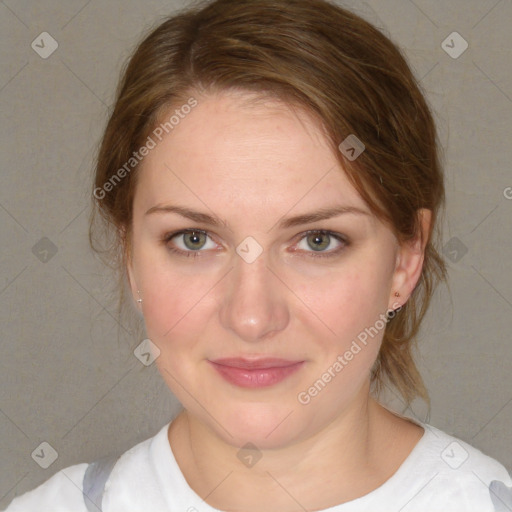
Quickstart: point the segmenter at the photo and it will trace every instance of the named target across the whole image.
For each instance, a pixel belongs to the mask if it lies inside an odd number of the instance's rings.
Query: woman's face
[[[144,158],[134,201],[132,259],[128,267],[134,298],[140,294],[148,336],[161,352],[155,361],[165,381],[190,414],[235,447],[250,441],[260,448],[283,446],[311,436],[368,398],[369,372],[379,352],[386,311],[403,303],[414,284],[398,266],[400,249],[391,231],[375,218],[350,183],[314,121],[304,114],[294,114],[281,103],[244,104],[245,95],[225,94],[200,98],[197,106]],[[400,289],[402,302],[397,302],[394,291]]]

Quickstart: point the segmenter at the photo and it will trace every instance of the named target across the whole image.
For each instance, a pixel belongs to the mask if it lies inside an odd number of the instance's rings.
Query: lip
[[[245,388],[257,388],[273,386],[281,382],[294,373],[303,365],[304,361],[296,361],[277,358],[260,358],[256,359],[234,358],[221,358],[223,359],[207,360],[223,378],[234,385]]]
[[[278,358],[256,358],[252,359],[237,357],[233,357],[231,358],[224,358],[212,360],[211,362],[216,364],[235,368],[254,369],[284,368],[300,363],[301,361],[297,361]]]

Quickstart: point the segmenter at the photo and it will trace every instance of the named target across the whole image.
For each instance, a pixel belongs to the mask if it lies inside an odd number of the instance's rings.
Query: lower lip
[[[264,368],[254,369],[239,368],[217,364],[210,361],[213,366],[225,380],[240,387],[249,388],[259,388],[271,386],[281,382],[294,373],[302,366],[303,361],[289,366],[283,367]]]

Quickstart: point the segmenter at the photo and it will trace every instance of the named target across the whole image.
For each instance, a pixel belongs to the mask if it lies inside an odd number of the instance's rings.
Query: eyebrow
[[[332,218],[345,214],[350,214],[371,216],[370,212],[364,209],[353,206],[334,206],[336,207],[323,208],[316,211],[282,219],[277,223],[281,229],[285,229]],[[227,222],[216,216],[192,210],[188,208],[172,205],[168,205],[162,206],[158,205],[149,209],[145,214],[146,215],[157,213],[163,214],[170,213],[174,213],[193,221],[218,227],[229,227]]]

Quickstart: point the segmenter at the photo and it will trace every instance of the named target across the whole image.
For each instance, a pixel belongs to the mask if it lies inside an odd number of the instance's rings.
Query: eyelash
[[[301,234],[297,243],[298,243],[308,236],[314,234],[328,235],[343,244],[342,246],[335,250],[327,252],[306,251],[309,257],[316,258],[329,258],[337,256],[349,246],[350,242],[344,235],[326,230],[311,230]],[[166,234],[162,241],[167,247],[170,252],[182,256],[189,258],[192,257],[194,258],[201,257],[202,250],[192,251],[184,251],[168,246],[169,242],[174,238],[180,235],[190,234],[191,232],[200,233],[209,236],[207,231],[199,229],[188,229]]]

